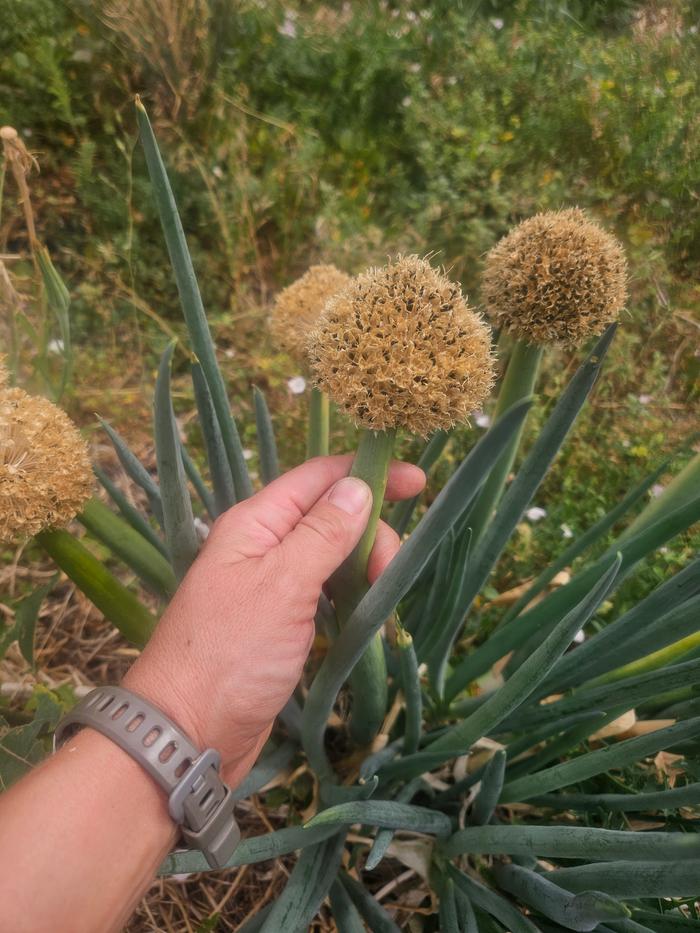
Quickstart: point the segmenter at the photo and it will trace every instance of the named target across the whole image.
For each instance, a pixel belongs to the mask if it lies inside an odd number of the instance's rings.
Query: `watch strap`
[[[200,753],[186,735],[168,716],[144,698],[121,687],[100,687],[84,697],[60,722],[54,734],[54,751],[78,728],[88,726],[108,737],[139,763],[168,795],[170,816],[181,826],[184,840],[191,846],[201,850],[212,868],[221,868],[229,860],[240,840],[240,834],[234,815],[235,802],[232,793],[219,776],[220,756],[213,748]]]

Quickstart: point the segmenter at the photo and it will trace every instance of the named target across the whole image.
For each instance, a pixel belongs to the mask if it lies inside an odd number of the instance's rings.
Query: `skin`
[[[232,786],[238,785],[252,768],[277,716],[299,681],[314,635],[314,614],[324,583],[356,546],[366,525],[371,505],[371,491],[361,480],[346,478],[353,460],[350,456],[317,458],[293,470],[218,518],[206,543],[163,616],[149,644],[123,680],[123,685],[149,699],[174,719],[200,748],[213,747],[221,753],[223,777]],[[137,763],[101,734],[87,728],[0,797],[0,899],[3,928],[18,933],[89,933],[122,929],[176,839],[176,828],[168,814],[166,796]],[[418,468],[396,462],[390,471],[387,499],[411,498],[422,489],[426,478]],[[368,569],[370,582],[376,579],[400,547],[396,533],[381,523]]]

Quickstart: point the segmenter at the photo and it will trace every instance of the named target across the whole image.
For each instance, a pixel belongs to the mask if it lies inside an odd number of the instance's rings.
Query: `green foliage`
[[[388,854],[395,833],[417,833],[432,841],[427,855],[441,900],[441,923],[455,929],[547,930],[550,921],[572,930],[591,930],[601,923],[627,923],[631,908],[613,899],[687,896],[692,872],[700,866],[700,847],[693,831],[648,833],[585,825],[588,812],[623,813],[635,803],[622,793],[619,807],[591,783],[616,769],[644,770],[644,760],[666,748],[681,749],[693,771],[700,732],[700,720],[692,707],[673,724],[595,748],[589,746],[596,731],[634,706],[642,716],[645,702],[694,687],[700,660],[671,655],[657,666],[604,679],[593,639],[567,656],[576,632],[583,630],[638,562],[700,518],[696,485],[684,478],[669,487],[665,499],[645,512],[599,556],[590,558],[570,581],[533,605],[525,598],[507,623],[463,646],[459,631],[476,631],[468,616],[589,396],[615,332],[610,327],[573,375],[501,500],[487,480],[504,456],[514,457],[530,400],[503,401],[504,413],[475,444],[420,520],[387,570],[371,588],[364,585],[366,549],[343,569],[337,618],[328,628],[332,643],[301,709],[301,742],[296,722],[285,741],[268,750],[237,794],[253,793],[302,749],[320,782],[320,809],[304,828],[291,826],[241,843],[230,864],[239,865],[301,849],[285,890],[259,920],[259,930],[307,929],[327,894],[350,930],[366,921],[375,929],[396,929],[367,889],[342,871],[347,832],[354,825],[373,827],[374,839],[366,864],[375,869]],[[207,365],[192,369],[212,476],[238,490],[243,451],[223,393],[222,380],[167,176],[144,110],[140,111],[141,127],[191,337]],[[372,692],[366,674],[358,685],[351,675],[371,645],[383,652],[382,624],[398,608],[398,666],[392,686],[402,690],[404,713],[388,730],[386,749],[365,756],[359,785],[340,785],[337,756],[325,744],[326,723],[346,680],[354,691]],[[156,482],[112,429],[108,430],[125,468],[146,492],[153,511],[162,511],[166,553],[180,576],[197,552],[192,503],[170,396],[171,344],[161,360],[155,395]],[[663,641],[696,632],[697,561],[596,636],[621,643],[620,660],[638,659]],[[122,628],[132,595],[122,588],[65,532],[40,536],[63,568],[96,603],[99,598]],[[438,795],[426,792],[423,776],[467,754],[486,740],[497,750],[479,771]],[[154,531],[146,516],[128,525],[130,548],[114,551],[142,574],[161,568],[163,557],[150,541]],[[363,436],[356,468],[376,485],[381,500],[393,438]],[[274,476],[276,443],[266,403],[256,394],[256,419],[266,480]],[[559,811],[557,791],[579,788],[572,825],[542,825],[532,809],[535,799],[549,810]],[[676,806],[696,797],[694,786],[673,791],[651,786],[636,803],[644,811]],[[30,724],[5,735],[30,760],[41,728]],[[639,492],[628,492],[624,505],[593,525],[600,537],[639,500]],[[163,872],[201,870],[200,854],[170,855]],[[471,516],[492,511],[496,512],[472,551]],[[500,824],[503,804],[529,805],[522,823]],[[490,689],[479,688],[477,679],[515,651]],[[457,821],[463,793],[479,781],[463,830]],[[451,863],[466,856],[488,883],[483,885]],[[150,624],[144,610],[140,624],[130,614],[131,637],[145,638]],[[188,474],[204,503],[212,496],[192,465]],[[387,711],[389,696],[383,690],[376,694],[378,723]],[[428,461],[445,449],[442,436],[424,454]],[[427,660],[432,671],[425,685],[419,664]],[[571,858],[583,863],[578,875],[565,865]],[[564,693],[540,704],[560,682]],[[666,607],[666,624],[657,623],[657,606]],[[611,869],[608,877],[597,868],[602,858]],[[502,891],[528,907],[527,916]]]

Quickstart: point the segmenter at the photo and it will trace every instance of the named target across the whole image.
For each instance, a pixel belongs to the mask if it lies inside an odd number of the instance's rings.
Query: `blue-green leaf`
[[[127,522],[168,560],[168,554],[164,542],[160,539],[149,523],[110,479],[102,469],[95,465],[93,470],[100,483],[108,494]]]
[[[481,780],[481,785],[474,799],[469,816],[469,821],[471,825],[479,826],[487,824],[490,820],[500,797],[504,782],[506,758],[506,750],[498,750],[489,760],[485,766]]]
[[[447,533],[473,498],[509,438],[522,422],[530,406],[530,402],[523,402],[506,413],[476,445],[440,493],[415,530],[377,582],[371,587],[330,649],[312,686],[305,704],[302,733],[305,751],[316,773],[326,779],[333,773],[324,751],[325,725],[338,692],[375,634],[409,589]]]
[[[459,749],[469,748],[480,738],[488,734],[532,693],[538,682],[551,668],[568,646],[576,633],[606,596],[614,582],[620,563],[619,556],[608,568],[597,584],[574,609],[570,611],[512,678],[490,696],[488,700],[466,719],[454,726],[428,746],[427,753],[443,753],[443,761],[452,758]],[[416,762],[415,773],[420,773],[421,762]]]
[[[328,892],[340,866],[345,837],[343,832],[321,843],[303,850],[291,874],[284,890],[278,897],[262,928],[263,933],[280,933],[284,931],[291,933],[307,933],[312,921]]]
[[[333,883],[330,890],[330,903],[334,921],[337,927],[338,933],[366,933],[366,928],[354,904],[347,891],[337,878]]]
[[[700,859],[700,837],[697,833],[671,832],[632,832],[574,826],[506,825],[472,826],[456,832],[442,846],[444,853],[450,857],[466,854],[524,856],[597,860],[629,860],[634,862],[661,861],[672,861],[684,858]]]
[[[577,783],[598,774],[633,764],[645,757],[687,741],[700,738],[700,716],[696,718],[657,730],[651,733],[622,741],[519,779],[505,785],[501,799],[502,803],[528,800],[533,797]]]
[[[261,477],[264,484],[268,484],[279,476],[279,466],[274,429],[265,397],[261,390],[256,386],[254,390],[254,398]]]
[[[520,901],[534,908],[540,913],[561,924],[568,930],[587,932],[598,929],[598,924],[603,921],[612,921],[629,916],[630,912],[625,906],[608,895],[594,891],[573,895],[541,875],[515,864],[495,865],[494,874],[500,888],[512,894]]]
[[[530,799],[533,806],[550,807],[562,812],[569,810],[588,812],[647,812],[661,810],[677,810],[682,807],[697,807],[700,803],[700,781],[683,786],[659,791],[631,794],[544,794]]]
[[[495,892],[476,881],[471,877],[459,871],[453,865],[448,865],[447,870],[457,889],[463,891],[469,901],[481,910],[497,919],[511,933],[539,933],[536,926],[505,899]]]
[[[278,774],[289,765],[298,750],[297,745],[291,741],[285,741],[278,747],[262,757],[250,772],[244,781],[233,792],[235,799],[242,800],[258,792]]]
[[[271,860],[316,844],[337,834],[338,830],[337,826],[325,826],[314,829],[292,826],[269,833],[244,839],[237,848],[225,867],[229,868]],[[159,870],[160,875],[209,871],[208,863],[199,850],[180,851],[176,851],[167,857]]]
[[[603,538],[606,533],[643,498],[648,491],[668,468],[670,461],[666,460],[627,494],[620,502],[597,522],[583,533],[576,536],[569,546],[553,561],[541,573],[521,597],[516,600],[504,616],[500,624],[505,625],[521,613],[532,601],[555,577],[559,572],[572,565],[575,560],[597,541]]]
[[[216,360],[215,351],[188,247],[166,170],[145,108],[137,97],[136,102],[137,120],[151,183],[175,277],[182,308],[194,352],[201,366],[209,389],[235,485],[237,499],[241,500],[251,495],[253,490],[248,473],[238,432],[231,412],[224,381]]]
[[[359,912],[367,924],[372,933],[400,933],[400,929],[382,907],[371,895],[364,886],[356,881],[344,872],[340,872],[339,878]]]
[[[152,513],[159,525],[164,526],[163,510],[160,491],[156,483],[146,469],[116,431],[104,419],[99,418],[100,423],[110,438],[120,461],[127,475],[138,485],[142,488],[147,497]]]
[[[700,872],[700,861],[686,860],[672,862],[651,862],[641,863],[626,861],[612,861],[582,865],[546,872],[544,876],[574,893],[592,890],[600,891],[622,899],[677,897],[693,897],[697,895]]]
[[[207,487],[196,465],[190,456],[184,444],[180,441],[180,452],[185,472],[197,494],[205,510],[211,519],[217,518],[217,512],[213,496]]]
[[[438,430],[431,437],[427,443],[419,459],[417,464],[427,475],[433,466],[440,458],[451,436],[451,432]],[[397,503],[393,508],[390,515],[389,523],[396,531],[399,536],[403,537],[407,530],[416,507],[420,499],[420,494],[411,499]]]
[[[194,362],[191,367],[191,374],[200,425],[205,445],[213,489],[216,514],[219,515],[231,508],[236,502],[236,497],[233,479],[216,414],[209,389],[200,364]]]
[[[493,663],[515,649],[519,649],[531,640],[540,642],[566,612],[570,610],[595,583],[618,550],[614,544],[596,561],[574,577],[569,583],[552,592],[538,604],[499,630],[458,666],[447,684],[446,697],[451,700],[466,685],[489,669]],[[700,519],[700,495],[695,500],[661,519],[656,523],[618,544],[622,560],[617,582],[621,581],[636,563],[665,542]]]
[[[307,829],[325,825],[348,826],[356,823],[372,825],[397,830],[409,830],[413,832],[431,834],[441,837],[450,834],[452,828],[451,819],[439,811],[389,800],[368,800],[340,804],[321,811],[306,824]]]
[[[154,400],[154,429],[158,470],[162,501],[166,541],[176,575],[181,580],[198,554],[199,546],[193,518],[192,507],[182,462],[180,443],[170,395],[170,366],[174,345],[170,344],[163,355],[159,369]]]

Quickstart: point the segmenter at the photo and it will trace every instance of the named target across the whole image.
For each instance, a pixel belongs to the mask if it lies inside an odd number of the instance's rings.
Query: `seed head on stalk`
[[[599,334],[617,318],[626,301],[627,268],[623,248],[616,238],[588,218],[581,209],[573,209],[538,214],[517,225],[493,247],[487,256],[483,280],[483,296],[486,307],[495,325],[530,344],[562,343],[576,346],[591,336]]]
[[[87,447],[75,426],[64,412],[46,399],[31,396],[18,388],[0,390],[0,541],[15,542],[34,535],[45,529],[64,526],[78,513],[91,494],[92,474]]]
[[[303,276],[279,293],[275,300],[269,321],[270,331],[280,347],[299,363],[307,364],[306,347],[310,330],[313,328],[327,301],[351,282],[351,277],[337,269],[334,265],[312,265]]]
[[[308,341],[309,359],[319,390],[329,395],[362,429],[351,474],[367,482],[373,494],[372,510],[363,538],[332,579],[330,588],[340,628],[348,623],[367,588],[367,563],[374,542],[397,428],[424,435],[466,419],[488,394],[494,378],[490,331],[479,315],[468,306],[459,287],[424,259],[412,256],[395,258],[382,268],[368,270],[328,301]],[[354,702],[350,731],[357,744],[368,745],[376,735],[387,711],[387,674],[381,633],[377,633],[349,677]]]
[[[382,268],[368,270],[328,302],[309,340],[309,358],[319,386],[360,426],[373,431],[403,428],[423,436],[467,420],[470,413],[479,407],[494,383],[490,330],[478,313],[469,307],[458,285],[424,259],[414,255],[394,259]]]

